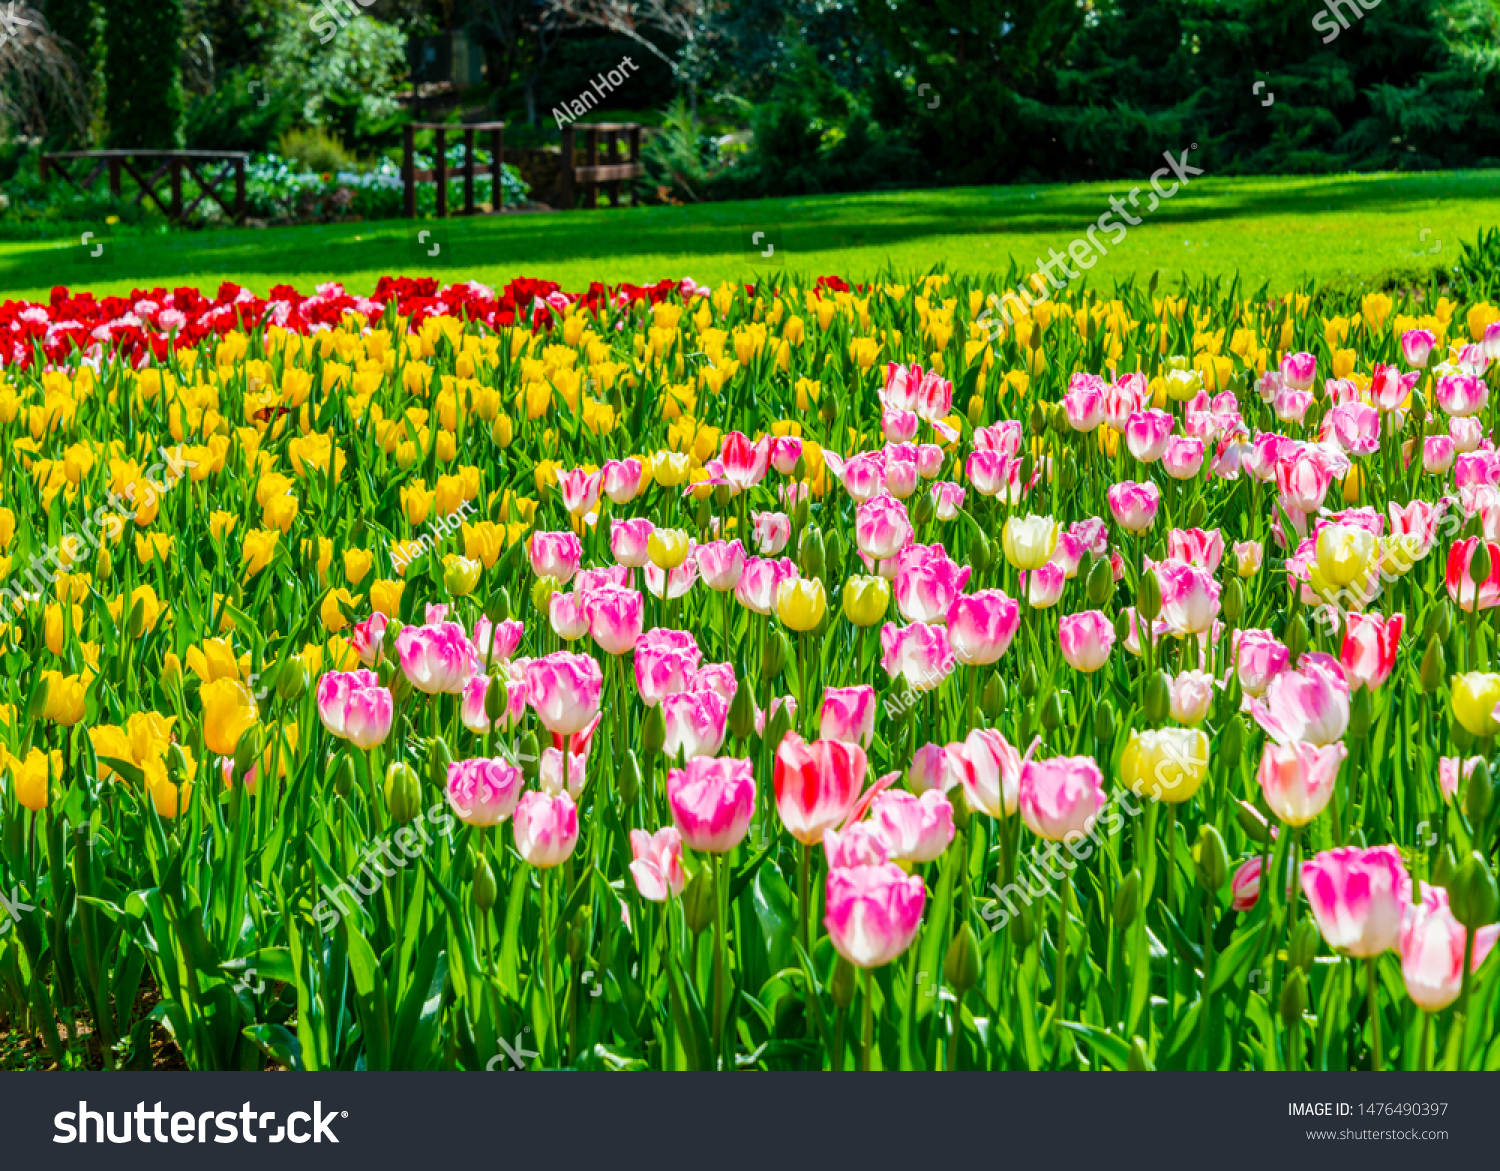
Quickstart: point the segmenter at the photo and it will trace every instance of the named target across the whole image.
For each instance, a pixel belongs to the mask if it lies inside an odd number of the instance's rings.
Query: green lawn
[[[113,294],[140,287],[194,285],[209,291],[228,278],[262,293],[281,282],[309,292],[318,281],[341,280],[354,292],[367,292],[381,274],[434,275],[446,280],[475,279],[497,286],[518,275],[550,278],[575,291],[592,280],[645,282],[684,275],[706,283],[749,278],[777,263],[799,273],[866,279],[889,263],[899,272],[924,271],[941,262],[951,271],[1005,270],[1010,257],[1029,264],[1052,248],[1063,251],[1108,209],[1110,194],[1125,196],[1132,182],[956,189],[557,214],[118,236],[99,260],[86,259],[77,239],[0,243],[0,295],[40,299],[57,283]],[[1164,277],[1232,274],[1282,290],[1303,276],[1364,278],[1389,270],[1451,263],[1460,242],[1500,219],[1500,171],[1194,180],[1127,234],[1090,273],[1104,282],[1164,269]],[[749,238],[757,230],[776,250],[768,262]],[[436,260],[426,254],[435,242],[442,248]],[[418,243],[422,229],[439,233]]]

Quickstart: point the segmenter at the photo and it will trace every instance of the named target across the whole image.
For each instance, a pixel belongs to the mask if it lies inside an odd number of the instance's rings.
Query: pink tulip
[[[902,627],[887,622],[881,629],[882,666],[893,680],[899,674],[913,690],[925,692],[935,689],[953,670],[956,660],[943,627],[920,623]]]
[[[1408,365],[1420,369],[1426,367],[1436,342],[1435,336],[1429,330],[1420,329],[1403,332],[1400,343],[1403,356]]]
[[[918,467],[914,460],[887,458],[885,468],[885,489],[898,499],[905,500],[915,492],[919,478]]]
[[[509,681],[504,678],[475,675],[464,687],[461,714],[462,721],[467,728],[477,734],[484,734],[494,730],[509,730],[519,725],[526,708],[526,688],[524,683]],[[492,722],[487,715],[485,703],[489,686],[501,688],[505,695],[505,710],[497,721]]]
[[[890,845],[892,858],[920,863],[936,860],[954,839],[953,808],[947,797],[939,789],[931,789],[918,796],[902,791],[887,790],[877,795],[870,807],[870,817]]]
[[[657,628],[642,634],[635,644],[634,667],[639,694],[646,706],[655,706],[667,695],[689,690],[689,683],[702,659],[702,653],[692,635],[688,632]]]
[[[1255,384],[1255,389],[1262,402],[1270,403],[1282,386],[1279,370],[1269,370],[1258,378]]]
[[[914,438],[920,425],[920,420],[914,411],[898,409],[886,409],[882,414],[882,431],[888,442],[895,443],[907,442]]]
[[[746,559],[743,571],[735,587],[735,597],[746,608],[763,615],[769,615],[775,611],[777,591],[783,582],[797,579],[800,575],[794,562],[787,558],[767,559],[751,556]]]
[[[362,670],[345,674],[329,673],[320,680],[318,694],[319,713],[326,728],[334,735],[347,740],[362,749],[368,750],[384,742],[390,733],[394,711],[392,692],[378,684],[378,678],[373,672]],[[330,685],[329,680],[341,680]]]
[[[784,708],[787,712],[789,725],[795,727],[797,711],[797,703],[794,696],[777,696],[772,698],[769,707],[770,719],[774,719],[779,710]],[[756,703],[754,719],[756,734],[764,738],[768,724],[767,714]]]
[[[1112,516],[1117,524],[1126,531],[1138,533],[1149,529],[1153,523],[1160,504],[1160,491],[1154,483],[1122,481],[1108,488],[1106,495]]]
[[[755,809],[755,787],[752,762],[748,760],[699,756],[688,761],[685,769],[669,769],[667,791],[674,824],[688,847],[699,852],[724,854],[743,841]]]
[[[975,450],[991,451],[1003,457],[1012,458],[1018,454],[1023,440],[1021,424],[1018,420],[1004,420],[986,427],[975,428],[972,439]]]
[[[916,455],[916,463],[919,475],[925,480],[934,480],[941,474],[946,457],[943,449],[934,443],[922,443],[917,446]]]
[[[1323,852],[1303,865],[1301,883],[1323,939],[1333,948],[1353,957],[1374,958],[1397,945],[1404,910],[1410,901],[1411,881],[1395,846],[1388,845],[1365,849],[1346,847]]]
[[[790,519],[785,513],[769,512],[752,512],[752,524],[751,541],[760,555],[774,557],[780,554],[790,540],[791,526]]]
[[[634,518],[626,520],[611,520],[610,545],[612,554],[620,565],[632,568],[641,568],[650,564],[648,543],[655,526],[648,518]]]
[[[771,448],[771,436],[765,436],[753,442],[741,432],[730,432],[723,437],[720,459],[724,469],[724,477],[735,491],[744,491],[760,483],[766,475],[770,467]]]
[[[1023,571],[1019,576],[1021,587],[1026,590],[1028,605],[1033,609],[1045,609],[1057,604],[1061,597],[1066,584],[1066,571],[1055,563],[1050,562],[1035,571]]]
[[[1070,427],[1076,432],[1092,432],[1104,421],[1104,404],[1102,391],[1093,387],[1080,387],[1065,394],[1061,401]]]
[[[564,751],[555,747],[548,747],[542,751],[539,763],[538,783],[541,791],[554,795],[565,792],[576,802],[581,797],[586,784],[587,752],[574,753],[570,751],[567,756],[568,765],[566,777],[563,770]]]
[[[1209,572],[1198,567],[1177,562],[1165,562],[1155,569],[1161,588],[1162,603],[1161,616],[1175,635],[1200,634],[1211,630],[1219,612],[1221,587]]]
[[[955,750],[961,746],[945,746],[929,742],[916,750],[907,774],[907,780],[912,792],[919,793],[934,789],[944,793],[960,783],[962,762],[955,759]]]
[[[1253,700],[1250,708],[1256,721],[1279,744],[1301,742],[1319,746],[1331,745],[1342,739],[1349,722],[1350,690],[1342,665],[1326,653],[1309,653],[1303,655],[1298,667],[1280,672],[1268,684],[1265,701]]]
[[[460,820],[467,824],[483,828],[494,826],[511,816],[521,798],[524,787],[524,777],[520,769],[499,758],[489,759],[480,758],[450,763],[447,770],[445,795],[448,803]]]
[[[550,868],[561,864],[569,858],[577,844],[579,829],[576,805],[567,793],[552,795],[536,791],[530,791],[521,796],[512,820],[516,850],[527,863],[540,869]]]
[[[482,615],[475,621],[473,643],[482,660],[495,661],[508,661],[514,657],[524,633],[524,625],[520,620],[509,619],[494,623]],[[579,587],[575,581],[575,593]]]
[[[1204,671],[1190,670],[1179,673],[1171,682],[1170,713],[1172,719],[1183,725],[1192,726],[1199,724],[1206,718],[1212,699],[1215,682],[1213,676]]]
[[[909,623],[942,623],[955,600],[960,596],[972,573],[969,567],[962,567],[944,555],[924,558],[921,562],[898,570],[894,583],[894,593],[899,611]]]
[[[1090,674],[1102,668],[1108,660],[1110,650],[1115,640],[1113,624],[1102,611],[1086,611],[1074,614],[1059,616],[1059,640],[1062,654],[1067,663],[1076,670]]]
[[[1422,1010],[1431,1013],[1441,1012],[1457,999],[1462,991],[1464,961],[1467,948],[1467,931],[1451,913],[1447,891],[1421,882],[1421,902],[1404,908],[1397,938],[1405,986],[1413,1002]],[[1475,932],[1470,971],[1476,972],[1495,944],[1500,925],[1490,925]]]
[[[1489,363],[1489,357],[1484,346],[1479,344],[1465,344],[1460,349],[1458,359],[1458,366],[1463,374],[1477,377],[1483,374]]]
[[[654,597],[673,599],[687,595],[698,579],[698,565],[695,554],[697,546],[690,546],[687,558],[682,564],[667,572],[654,565],[647,565],[643,572],[646,588]]]
[[[794,732],[789,732],[778,747],[774,767],[774,786],[777,809],[783,823],[794,838],[806,845],[818,844],[827,830],[843,823],[859,799],[868,765],[866,754],[859,745],[833,740],[804,741]]]
[[[597,646],[606,653],[614,655],[622,654],[634,648],[641,634],[644,620],[644,598],[638,591],[616,587],[609,587],[591,592],[587,597],[583,607],[587,630],[593,637]]]
[[[1225,548],[1222,533],[1217,529],[1210,530],[1192,529],[1183,530],[1173,529],[1168,532],[1168,560],[1180,561],[1197,566],[1211,574],[1216,573],[1224,555]]]
[[[699,571],[705,583],[710,589],[720,592],[732,590],[736,587],[744,571],[746,563],[746,553],[741,543],[738,539],[731,541],[717,541],[697,546],[696,553]]]
[[[1204,441],[1198,438],[1175,436],[1169,439],[1162,454],[1163,470],[1171,477],[1177,480],[1189,480],[1195,477],[1202,468],[1204,456]]]
[[[1491,562],[1488,576],[1476,586],[1471,573],[1471,565],[1480,537],[1471,537],[1455,542],[1450,549],[1446,570],[1446,585],[1450,598],[1466,612],[1474,612],[1476,604],[1481,611],[1500,605],[1500,544],[1486,540],[1487,550]]]
[[[1149,399],[1149,392],[1143,376],[1138,380],[1128,374],[1103,391],[1103,406],[1105,422],[1114,431],[1122,433],[1126,430],[1129,416],[1139,410]]]
[[[926,896],[925,885],[920,876],[908,876],[896,863],[831,869],[827,875],[825,924],[836,952],[858,968],[876,968],[897,959],[912,943],[920,925]]]
[[[611,460],[606,462],[601,470],[601,485],[603,493],[615,504],[622,505],[630,503],[639,492],[644,469],[641,461],[633,456],[623,460]]]
[[[1172,415],[1155,408],[1132,412],[1127,421],[1125,431],[1126,445],[1132,456],[1143,463],[1155,462],[1163,456],[1173,432],[1175,421]]]
[[[1364,687],[1374,690],[1384,682],[1394,668],[1397,649],[1404,624],[1404,614],[1398,613],[1387,619],[1377,614],[1356,613],[1348,614],[1340,659],[1352,691]]]
[[[1283,388],[1276,395],[1273,401],[1273,410],[1280,422],[1301,424],[1315,400],[1309,391]]]
[[[914,409],[920,417],[930,422],[939,421],[950,412],[952,406],[953,384],[933,371],[927,371],[921,378],[916,388]]]
[[[888,410],[914,410],[916,403],[916,391],[922,376],[921,366],[910,367],[894,362],[889,362],[883,387],[879,393],[880,402]]]
[[[1448,430],[1456,453],[1464,453],[1477,450],[1483,441],[1483,429],[1481,420],[1473,418],[1450,418]]]
[[[700,756],[715,756],[723,744],[727,729],[728,702],[714,690],[680,692],[662,697],[661,706],[665,720],[666,736],[663,751],[668,758],[674,760],[681,755],[689,759]]]
[[[1022,761],[1020,755],[997,729],[973,729],[961,744],[950,745],[949,751],[956,754],[961,765],[958,775],[970,807],[997,819],[1015,814],[1018,808]]]
[[[883,864],[892,859],[892,848],[878,825],[872,822],[856,822],[843,832],[830,828],[824,835],[822,843],[829,870]]]
[[[1485,758],[1474,756],[1461,761],[1459,757],[1442,757],[1439,761],[1439,770],[1440,790],[1445,801],[1452,801],[1459,791],[1461,776],[1465,781],[1471,776],[1477,766]]]
[[[1245,578],[1255,575],[1262,567],[1264,554],[1261,542],[1255,541],[1236,541],[1232,548],[1235,558],[1236,575]]]
[[[561,651],[528,662],[524,675],[529,702],[544,726],[556,735],[568,736],[581,732],[600,712],[602,688],[602,672],[597,662],[590,656]]]
[[[1342,743],[1336,742],[1322,747],[1304,742],[1282,743],[1269,742],[1265,745],[1257,776],[1268,805],[1283,822],[1295,826],[1307,824],[1319,815],[1332,796],[1340,764],[1348,753]]]
[[[657,830],[653,836],[640,829],[631,829],[630,836],[633,859],[629,867],[637,889],[642,898],[654,902],[665,902],[669,897],[681,894],[686,884],[686,877],[681,863],[682,837],[674,827],[668,826]]]
[[[1287,506],[1311,514],[1321,508],[1336,471],[1336,465],[1321,448],[1316,450],[1303,446],[1292,455],[1283,457],[1274,465],[1279,493]]]
[[[1243,692],[1254,699],[1263,696],[1271,681],[1290,665],[1290,650],[1267,629],[1248,629],[1234,632],[1233,645],[1235,666]]]
[[[1051,841],[1066,842],[1075,835],[1086,836],[1105,801],[1102,774],[1092,757],[1078,756],[1028,761],[1022,765],[1019,782],[1018,803],[1024,823],[1034,834]]]
[[[998,588],[955,597],[946,614],[947,638],[958,662],[970,666],[983,666],[995,663],[1005,654],[1019,629],[1020,619],[1019,604]]]
[[[884,456],[880,451],[856,454],[845,462],[840,470],[830,460],[830,467],[834,469],[849,495],[858,504],[863,504],[884,493]]]
[[[387,616],[378,612],[352,627],[348,642],[359,656],[363,666],[374,667],[382,657],[385,633],[388,623]]]
[[[957,484],[947,481],[939,481],[931,485],[930,491],[935,507],[935,516],[942,521],[950,521],[956,518],[965,501],[966,490]]]
[[[427,694],[460,694],[466,681],[480,670],[479,654],[458,623],[440,622],[425,626],[405,626],[397,636],[396,647],[403,672],[416,689]]]
[[[1488,387],[1482,379],[1472,373],[1440,375],[1437,379],[1435,395],[1438,404],[1449,416],[1468,417],[1478,414],[1487,403]]]
[[[572,516],[582,517],[595,510],[599,501],[602,471],[588,473],[581,469],[565,471],[558,467],[556,474],[564,506]]]
[[[1334,437],[1345,452],[1353,456],[1365,456],[1373,454],[1379,450],[1380,432],[1380,418],[1377,409],[1362,402],[1354,401],[1334,407],[1325,417],[1325,425],[1331,426]]]
[[[819,735],[821,739],[855,743],[868,750],[873,740],[877,701],[874,688],[868,684],[848,687],[830,687],[824,690],[820,714]]]
[[[581,541],[573,532],[539,532],[533,532],[528,545],[528,552],[534,573],[539,577],[552,577],[565,586],[580,567],[582,553]]]
[[[1066,579],[1071,580],[1075,578],[1078,572],[1083,554],[1086,550],[1081,539],[1067,530],[1059,532],[1055,549],[1049,560],[1062,568]]]
[[[1500,360],[1500,327],[1496,321],[1492,321],[1486,326],[1482,340],[1483,351],[1489,360]]]
[[[1241,913],[1252,910],[1258,900],[1261,880],[1262,857],[1257,855],[1244,862],[1236,871],[1231,881],[1232,910]]]
[[[796,465],[803,453],[802,439],[794,436],[773,437],[770,449],[770,464],[780,475],[789,476],[795,472]]]
[[[1380,410],[1389,411],[1401,408],[1406,404],[1412,390],[1421,376],[1417,370],[1403,375],[1397,366],[1376,363],[1370,388],[1375,404]]]
[[[1283,385],[1294,390],[1308,390],[1314,383],[1316,376],[1316,359],[1312,354],[1301,352],[1285,354],[1280,363],[1279,371]]]
[[[976,450],[969,455],[965,468],[965,476],[981,496],[995,497],[1009,486],[1013,460],[995,451],[987,450]]]
[[[694,692],[711,691],[722,697],[727,705],[732,703],[738,687],[733,664],[727,663],[709,663],[699,668],[689,677],[687,690]]]
[[[859,506],[856,512],[856,538],[859,550],[875,560],[885,560],[895,556],[912,540],[914,532],[904,504],[887,495],[875,498]]]
[[[578,595],[559,591],[552,594],[549,600],[549,619],[554,632],[565,641],[575,641],[589,632],[589,622],[588,615],[579,604]]]

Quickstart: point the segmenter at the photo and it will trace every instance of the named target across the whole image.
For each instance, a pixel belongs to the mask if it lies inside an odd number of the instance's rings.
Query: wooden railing
[[[107,172],[110,192],[118,198],[123,197],[122,180],[128,175],[140,189],[134,202],[141,206],[148,197],[171,221],[180,222],[187,218],[207,199],[211,198],[237,223],[244,222],[246,205],[246,169],[249,153],[226,151],[98,150],[42,154],[39,175],[44,182],[56,173],[82,194],[88,192],[101,175]],[[200,186],[199,196],[184,208],[183,183],[184,171]],[[94,165],[80,180],[69,170],[76,160],[92,161]],[[234,177],[234,194],[231,202],[219,193],[219,186]],[[165,203],[157,189],[163,178],[169,182],[169,194]],[[223,165],[216,175],[207,173],[214,165]]]
[[[610,123],[588,124],[579,123],[566,126],[562,131],[561,209],[572,210],[575,202],[575,187],[582,187],[584,208],[597,208],[597,192],[602,185],[608,189],[611,206],[620,206],[621,181],[644,177],[645,171],[640,159],[642,126],[634,123]],[[575,136],[580,131],[584,136],[584,165],[576,167]],[[620,141],[622,134],[628,145],[628,160],[620,159]],[[601,137],[605,148],[604,162],[600,161]]]
[[[457,170],[464,178],[464,207],[458,214],[465,215],[487,214],[475,204],[474,183],[476,174],[475,133],[488,133],[490,147],[492,184],[491,215],[503,211],[503,121],[469,124],[408,123],[404,130],[402,175],[404,179],[404,216],[410,219],[416,217],[416,183],[421,182],[436,182],[437,216],[444,219],[448,214],[448,183],[450,172],[446,157],[449,131],[462,131],[465,149],[464,164]],[[415,133],[418,129],[435,131],[435,148],[434,167],[420,171],[415,168]]]

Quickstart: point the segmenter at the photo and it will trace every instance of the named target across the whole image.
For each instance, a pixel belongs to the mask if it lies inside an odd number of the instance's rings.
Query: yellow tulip
[[[1136,794],[1176,804],[1185,803],[1195,795],[1206,776],[1209,762],[1209,739],[1201,729],[1164,728],[1133,733],[1121,757],[1120,770],[1122,779]]]
[[[373,554],[366,550],[360,549],[347,549],[343,555],[343,561],[346,578],[350,586],[357,586],[368,574],[372,568],[374,559]]]
[[[1471,672],[1452,678],[1452,707],[1455,718],[1468,732],[1477,737],[1494,737],[1500,730],[1500,723],[1494,719],[1493,710],[1500,701],[1500,673]]]
[[[1030,515],[1025,518],[1011,517],[1006,521],[1002,534],[1003,550],[1008,562],[1019,570],[1034,571],[1047,564],[1056,548],[1058,537],[1058,525],[1052,518]]]
[[[786,626],[795,631],[804,632],[814,629],[822,621],[827,609],[827,601],[825,591],[821,581],[814,578],[784,581],[778,586],[776,599],[778,615]]]
[[[844,613],[851,623],[859,627],[870,627],[882,621],[888,612],[891,590],[889,582],[878,576],[857,575],[847,580],[842,596]]]
[[[381,579],[373,583],[370,592],[370,601],[372,610],[382,614],[388,619],[394,620],[397,616],[405,583]]]
[[[1376,536],[1367,529],[1355,526],[1331,524],[1324,526],[1318,535],[1316,543],[1316,562],[1319,573],[1326,582],[1335,587],[1347,586],[1355,582],[1366,582],[1378,563],[1378,544]]]
[[[349,625],[349,621],[344,612],[344,606],[353,611],[362,599],[353,596],[346,590],[341,588],[329,591],[325,596],[320,609],[320,616],[325,627],[332,633],[337,633]]]
[[[14,779],[16,795],[21,805],[33,812],[38,812],[47,806],[49,799],[50,764],[48,756],[33,746],[24,761],[12,759],[10,767]]]
[[[216,510],[210,516],[209,527],[211,536],[218,539],[223,540],[232,532],[239,519],[234,514],[220,510]]]
[[[648,540],[648,555],[652,564],[663,570],[674,570],[685,561],[689,550],[689,538],[687,533],[681,530],[658,528],[653,530]]]
[[[280,533],[270,529],[259,529],[247,532],[242,543],[242,559],[246,566],[248,576],[252,577],[262,571],[269,564],[277,549]]]
[[[205,684],[221,679],[240,680],[243,674],[239,660],[227,639],[209,638],[200,646],[188,647],[186,654],[186,668],[197,675],[201,682]]]
[[[205,743],[211,752],[220,756],[232,756],[242,735],[258,720],[253,698],[248,690],[240,683],[226,679],[217,679],[200,688],[200,699],[203,711],[203,731]]]
[[[451,597],[459,598],[467,596],[477,587],[483,566],[479,561],[453,554],[445,558],[444,585]]]
[[[48,688],[43,717],[64,726],[74,726],[84,717],[85,695],[89,679],[82,675],[63,676],[59,671],[45,671],[43,676]]]

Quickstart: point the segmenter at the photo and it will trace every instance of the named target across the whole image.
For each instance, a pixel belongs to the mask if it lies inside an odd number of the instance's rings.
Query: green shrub
[[[332,173],[352,168],[355,162],[346,151],[338,137],[315,127],[308,129],[294,129],[285,134],[280,140],[279,149],[281,155],[289,161],[302,164],[306,169],[316,173]]]

